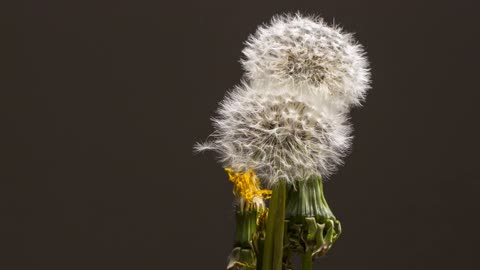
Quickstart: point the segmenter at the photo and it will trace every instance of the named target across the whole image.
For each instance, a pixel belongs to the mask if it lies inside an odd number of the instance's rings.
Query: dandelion
[[[260,181],[252,169],[245,173],[240,173],[236,172],[230,168],[225,168],[230,180],[234,185],[233,192],[237,201],[236,218],[236,231],[234,241],[234,247],[228,259],[227,270],[248,269],[256,269],[257,261],[257,254],[261,254],[262,244],[265,238],[264,231],[264,226],[266,214],[265,199],[269,199],[271,194],[271,190],[264,190],[260,188]]]
[[[197,143],[194,148],[198,152],[209,150],[214,151],[233,185],[233,192],[236,203],[236,230],[233,249],[229,257],[227,269],[236,270],[279,270],[292,268],[291,259],[296,253],[302,255],[302,270],[311,270],[313,261],[327,253],[342,233],[340,221],[334,215],[325,198],[323,181],[337,170],[350,148],[352,138],[348,115],[349,107],[361,104],[369,87],[370,76],[363,49],[352,37],[337,26],[329,26],[319,17],[304,17],[298,14],[276,16],[269,25],[260,27],[247,41],[242,63],[246,73],[244,82],[229,92],[220,104],[213,121],[214,131],[204,143]]]
[[[267,186],[271,187],[280,181],[285,181],[291,184],[317,175],[328,176],[342,163],[342,158],[349,148],[351,139],[351,128],[347,121],[346,115],[328,110],[318,110],[299,100],[292,93],[262,89],[256,89],[244,84],[234,89],[220,105],[217,117],[213,119],[215,131],[206,143],[197,145],[196,149],[200,151],[211,150],[217,152],[224,167],[228,167],[240,172],[254,170]]]
[[[196,146],[197,151],[212,150],[218,153],[223,166],[228,168],[230,180],[235,183],[234,193],[242,197],[241,201],[253,203],[253,199],[256,195],[261,206],[265,198],[252,176],[254,171],[262,181],[265,186],[273,188],[274,194],[270,203],[269,216],[266,226],[265,237],[265,249],[273,252],[264,252],[263,261],[268,263],[264,269],[277,269],[283,264],[289,264],[290,257],[275,259],[275,250],[283,249],[283,236],[287,235],[292,251],[307,253],[310,261],[317,254],[324,255],[339,236],[338,223],[325,202],[320,176],[328,176],[342,163],[342,159],[351,144],[350,128],[345,114],[310,106],[288,91],[269,89],[256,89],[244,84],[235,88],[220,105],[216,118],[213,119],[215,130],[208,141]],[[254,244],[249,244],[255,236],[251,232],[258,229],[251,220],[259,216],[240,211],[237,215],[237,229],[243,242],[238,244],[243,247],[236,247],[229,260],[229,265],[249,269],[253,264]],[[305,239],[309,235],[315,235],[313,239],[306,242],[296,244],[298,239]],[[291,222],[287,228],[288,234],[282,226],[286,216]],[[313,208],[311,212],[297,210],[307,204]],[[280,217],[281,225],[274,225],[275,217]],[[256,210],[264,207],[257,205]],[[245,236],[245,230],[251,233]]]
[[[362,46],[356,42],[351,34],[345,32],[338,26],[330,26],[318,17],[297,15],[283,15],[274,17],[270,24],[259,27],[255,34],[251,35],[246,43],[246,47],[243,51],[244,56],[242,63],[248,79],[260,87],[267,84],[282,85],[287,85],[292,91],[297,90],[311,95],[325,106],[329,107],[333,105],[337,108],[343,110],[353,105],[361,104],[369,87],[370,76],[367,62]]]

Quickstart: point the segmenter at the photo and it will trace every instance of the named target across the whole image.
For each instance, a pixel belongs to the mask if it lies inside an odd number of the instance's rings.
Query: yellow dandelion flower
[[[225,168],[225,171],[228,173],[229,179],[234,185],[234,194],[241,197],[247,202],[251,204],[254,203],[254,198],[268,199],[270,198],[272,191],[263,189],[260,188],[260,181],[253,170],[249,170],[244,173],[238,173],[234,171],[230,168]]]

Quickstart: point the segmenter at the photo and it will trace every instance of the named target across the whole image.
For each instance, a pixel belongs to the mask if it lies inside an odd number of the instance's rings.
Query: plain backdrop
[[[479,79],[480,19],[475,1],[205,1],[44,1],[17,1],[1,8],[0,143],[0,269],[59,269],[63,270],[110,269],[224,269],[232,244],[234,224],[231,187],[226,174],[211,154],[194,155],[191,150],[194,143],[205,139],[212,131],[210,119],[225,93],[241,81],[242,71],[239,61],[244,42],[259,24],[267,22],[275,13],[300,11],[319,15],[353,33],[367,50],[373,74],[373,87],[363,108],[354,109],[351,114],[355,130],[354,147],[344,166],[325,185],[327,200],[344,227],[344,233],[329,254],[315,264],[315,269],[436,269],[479,269],[479,190]]]

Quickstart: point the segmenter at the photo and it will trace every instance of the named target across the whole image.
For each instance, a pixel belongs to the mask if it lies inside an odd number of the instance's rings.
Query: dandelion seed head
[[[255,34],[250,36],[243,51],[244,57],[241,62],[246,72],[246,78],[259,88],[263,88],[267,83],[276,86],[288,85],[291,91],[298,90],[308,92],[321,102],[334,104],[339,110],[345,110],[351,106],[361,104],[369,87],[370,75],[367,60],[362,46],[356,42],[351,34],[345,32],[338,26],[329,26],[320,17],[308,17],[298,14],[294,15],[282,15],[273,18],[270,24],[259,27]]]
[[[244,172],[253,169],[262,181],[271,187],[281,180],[291,183],[307,179],[311,176],[320,175],[327,177],[342,163],[342,159],[350,146],[351,136],[351,130],[345,115],[331,110],[319,110],[306,103],[293,94],[286,91],[280,91],[252,88],[247,85],[243,85],[234,89],[220,105],[217,116],[213,119],[215,130],[206,143],[196,145],[196,151],[213,150],[218,154],[224,167],[228,167],[238,172]]]

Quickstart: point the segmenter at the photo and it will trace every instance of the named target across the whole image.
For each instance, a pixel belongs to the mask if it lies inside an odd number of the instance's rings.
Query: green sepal
[[[257,270],[258,261],[257,258],[258,254],[262,254],[264,237],[264,209],[255,209],[255,208],[247,210],[244,208],[238,207],[236,213],[236,224],[234,240],[234,247],[228,259],[227,270]]]
[[[288,193],[286,209],[287,220],[289,221],[287,229],[288,241],[288,247],[296,252],[304,254],[311,254],[313,258],[325,255],[330,249],[341,233],[341,223],[336,219],[327,202],[324,195],[323,185],[321,177],[313,177],[303,181],[298,181],[295,186],[292,185],[288,187]]]
[[[235,247],[232,251],[228,259],[227,270],[252,270],[256,269],[256,264],[257,264],[255,252],[251,249],[247,249],[239,247]]]

